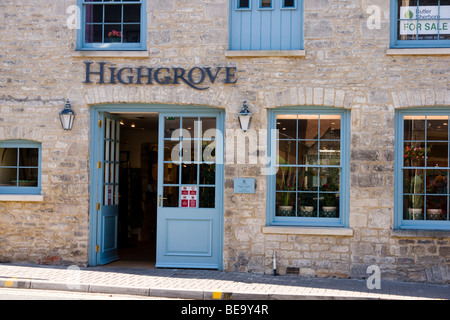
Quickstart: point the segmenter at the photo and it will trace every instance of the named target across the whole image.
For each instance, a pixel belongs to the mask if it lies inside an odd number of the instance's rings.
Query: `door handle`
[[[159,196],[159,207],[161,207],[162,203],[161,204],[162,199],[168,199],[166,197],[162,197],[161,193]]]

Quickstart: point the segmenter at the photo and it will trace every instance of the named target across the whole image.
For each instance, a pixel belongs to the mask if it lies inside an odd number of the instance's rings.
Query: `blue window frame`
[[[303,0],[230,0],[230,50],[303,50]]]
[[[327,226],[340,227],[348,227],[349,171],[349,111],[333,108],[316,108],[298,107],[277,109],[269,113],[269,128],[277,132],[277,137],[271,136],[269,146],[271,153],[271,163],[275,164],[275,171],[268,174],[268,199],[267,212],[269,225]]]
[[[146,1],[142,0],[117,0],[113,1],[107,0],[78,0],[79,7],[81,8],[81,27],[78,31],[77,46],[78,50],[146,50]]]
[[[391,47],[396,48],[419,48],[426,47],[431,48],[450,47],[450,0],[391,0]]]
[[[450,145],[449,122],[450,110],[443,108],[433,108],[432,110],[428,109],[398,110],[396,114],[396,157],[395,216],[394,229],[417,229],[450,230],[449,203],[450,189],[448,184],[450,168],[449,157]]]
[[[41,194],[41,144],[36,142],[25,140],[7,140],[3,141],[0,141],[0,194]]]

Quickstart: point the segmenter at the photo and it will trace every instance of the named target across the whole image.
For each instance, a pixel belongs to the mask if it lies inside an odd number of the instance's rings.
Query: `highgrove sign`
[[[132,84],[141,85],[151,85],[155,84],[164,85],[176,85],[184,83],[193,88],[199,90],[204,90],[209,89],[211,84],[213,84],[220,79],[224,84],[234,84],[237,82],[236,71],[236,67],[201,67],[195,66],[188,70],[180,67],[128,67],[118,68],[112,64],[105,62],[98,62],[96,67],[92,62],[85,62],[85,79],[84,83],[88,84],[92,83],[93,75],[97,76],[97,84],[116,84],[118,83],[126,85]]]

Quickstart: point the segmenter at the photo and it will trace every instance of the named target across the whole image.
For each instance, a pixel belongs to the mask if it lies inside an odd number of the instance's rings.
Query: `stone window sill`
[[[450,229],[449,231],[441,230],[419,230],[406,229],[402,230],[392,230],[391,232],[391,236],[397,238],[450,238]]]
[[[386,54],[389,55],[422,55],[426,56],[439,55],[450,55],[450,48],[405,48],[403,49],[387,49]]]
[[[147,51],[83,51],[79,50],[81,51],[76,51],[72,52],[72,57],[79,58],[84,58],[89,57],[93,58],[97,57],[108,58],[148,58],[149,56],[149,52]]]
[[[256,57],[254,58],[263,57],[305,57],[306,54],[305,50],[260,50],[262,51],[256,50],[243,51],[235,50],[229,50],[225,52],[225,58],[247,58]]]
[[[353,236],[353,229],[349,228],[344,228],[322,227],[302,227],[270,226],[262,227],[262,234],[276,234],[299,235],[313,235],[334,236]]]
[[[43,195],[24,195],[16,194],[18,195],[12,194],[0,194],[0,202],[8,202],[6,201],[13,202],[41,202],[45,199],[43,199]]]

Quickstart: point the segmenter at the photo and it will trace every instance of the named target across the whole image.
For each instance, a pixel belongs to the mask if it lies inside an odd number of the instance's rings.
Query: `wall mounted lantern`
[[[73,123],[75,118],[75,113],[71,110],[71,106],[68,98],[65,105],[65,108],[61,111],[59,115],[61,123],[62,126],[64,130],[72,130]]]
[[[245,100],[241,110],[238,114],[238,116],[240,127],[244,132],[248,131],[251,123],[252,118],[252,114],[248,109],[248,105],[247,107],[246,102]]]

